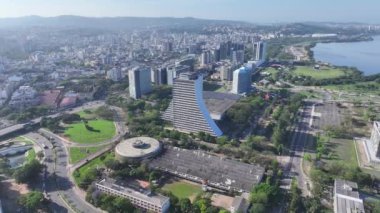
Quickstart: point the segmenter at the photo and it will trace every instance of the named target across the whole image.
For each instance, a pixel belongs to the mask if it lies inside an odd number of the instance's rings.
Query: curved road
[[[68,154],[63,142],[59,140],[53,140],[49,141],[46,137],[36,133],[30,133],[25,136],[35,141],[39,145],[45,144],[48,148],[44,149],[44,154],[45,158],[44,163],[46,168],[42,176],[42,191],[46,193],[52,202],[50,207],[56,212],[102,212],[86,202],[82,197],[78,196],[75,191],[74,186],[70,178],[68,171]]]
[[[56,212],[82,212],[86,213],[88,212],[101,213],[103,211],[86,202],[84,193],[76,187],[71,175],[72,168],[69,164],[69,154],[66,147],[69,145],[76,146],[74,145],[83,146],[82,144],[68,143],[62,138],[49,131],[41,129],[36,133],[29,133],[24,136],[36,142],[36,144],[40,146],[44,153],[43,163],[46,167],[41,175],[41,182],[36,187],[41,189],[51,200],[49,208]],[[117,135],[111,140],[97,144],[98,146],[116,143],[118,141],[124,136],[127,131],[127,129],[124,124],[121,117],[122,110],[119,108],[111,107],[115,114],[115,120]],[[95,102],[67,111],[70,113],[74,113],[85,109],[98,107],[104,105],[104,102]],[[90,157],[97,157],[95,156],[90,156],[86,159]]]

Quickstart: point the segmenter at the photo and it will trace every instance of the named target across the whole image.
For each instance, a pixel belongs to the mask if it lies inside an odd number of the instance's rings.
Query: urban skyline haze
[[[149,17],[190,17],[210,19],[236,20],[257,23],[302,22],[304,21],[343,22],[353,22],[376,23],[380,23],[380,15],[377,10],[380,8],[380,2],[375,0],[365,0],[366,10],[360,10],[363,6],[363,1],[349,0],[337,0],[333,1],[327,0],[312,1],[298,0],[286,0],[288,1],[278,0],[261,1],[255,0],[241,0],[237,1],[231,0],[90,0],[24,0],[0,0],[0,18],[15,17],[34,15],[43,16],[76,15],[94,17],[107,17],[126,16]]]

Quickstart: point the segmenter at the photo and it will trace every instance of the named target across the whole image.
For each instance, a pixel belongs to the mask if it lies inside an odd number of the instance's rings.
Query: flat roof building
[[[197,76],[192,73],[187,73],[189,74],[182,73],[180,78],[174,80],[173,91],[173,98],[168,108],[164,113],[162,117],[163,119],[172,123],[175,129],[186,132],[193,133],[203,132],[208,133],[214,136],[221,136],[223,133],[214,121],[211,116],[207,108],[203,98],[203,78],[201,75]]]
[[[358,187],[356,183],[349,181],[336,179],[334,183],[334,213],[365,213],[364,208],[363,201],[359,196]]]
[[[95,184],[97,189],[102,192],[110,195],[122,197],[127,199],[135,206],[149,212],[164,213],[168,212],[170,205],[170,198],[157,194],[152,194],[150,190],[145,190],[141,188],[137,190],[133,188],[128,186],[126,183],[112,179],[106,178]]]
[[[198,150],[190,150],[167,146],[163,151],[161,155],[151,160],[149,166],[154,169],[158,169],[180,177],[186,179],[206,185],[212,187],[227,191],[231,190],[241,192],[245,191],[250,192],[253,186],[261,181],[265,170],[261,166],[249,164],[229,159],[228,159]]]
[[[160,142],[153,138],[147,137],[136,137],[134,138],[130,138],[119,143],[115,148],[115,152],[116,160],[117,158],[120,162],[124,162],[130,160],[140,160],[145,159],[151,157],[155,155],[161,150],[161,146]]]
[[[227,93],[223,93],[208,91],[204,91],[203,93],[203,97],[208,110],[210,113],[212,119],[215,120],[222,120],[224,115],[226,111],[230,108],[239,100],[241,96],[234,94]]]

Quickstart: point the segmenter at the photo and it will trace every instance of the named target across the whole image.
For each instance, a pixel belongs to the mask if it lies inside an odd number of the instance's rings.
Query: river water
[[[375,36],[373,41],[358,42],[342,43],[320,43],[315,46],[312,50],[314,53],[314,57],[316,61],[321,61],[330,63],[334,65],[341,66],[349,66],[357,68],[364,73],[364,75],[380,74],[380,36]]]

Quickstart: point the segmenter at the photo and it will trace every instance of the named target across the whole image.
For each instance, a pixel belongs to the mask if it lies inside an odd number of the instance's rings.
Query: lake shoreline
[[[339,67],[351,67],[361,72],[363,76],[380,75],[380,62],[375,59],[371,59],[372,55],[371,55],[373,51],[375,55],[380,54],[380,35],[376,35],[365,39],[353,39],[342,41],[342,40],[318,42],[308,45],[307,49],[309,53],[309,57],[314,61],[318,61],[331,64],[331,65]]]

